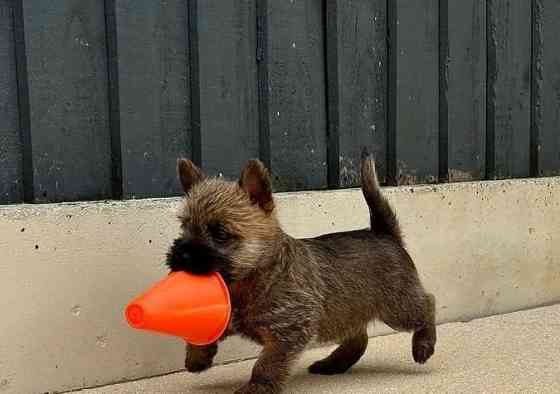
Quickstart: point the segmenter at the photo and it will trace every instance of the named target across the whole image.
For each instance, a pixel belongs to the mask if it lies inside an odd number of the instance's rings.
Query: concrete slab
[[[355,393],[509,393],[558,393],[560,389],[560,305],[480,319],[465,323],[452,323],[439,326],[439,338],[435,355],[424,367],[413,363],[410,350],[410,335],[401,334],[372,338],[366,355],[348,374],[331,377],[310,376],[304,368],[313,361],[326,355],[330,349],[316,349],[305,353],[293,372],[286,393]],[[89,390],[82,390],[79,394],[177,393],[202,394],[220,394],[231,393],[248,379],[253,360],[215,367],[205,374],[197,375],[181,373]]]

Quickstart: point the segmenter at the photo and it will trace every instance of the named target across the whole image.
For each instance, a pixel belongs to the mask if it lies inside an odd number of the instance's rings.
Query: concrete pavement
[[[411,356],[409,333],[372,338],[367,352],[360,362],[347,374],[333,377],[313,376],[306,373],[305,366],[329,353],[329,349],[317,349],[306,352],[293,371],[286,393],[326,394],[333,393],[554,393],[560,393],[560,304],[521,312],[475,320],[470,322],[445,324],[438,327],[438,343],[434,357],[424,366],[415,365]],[[222,394],[231,393],[248,379],[253,360],[218,366],[201,375],[180,373],[89,390],[81,390],[79,394],[180,393],[197,394],[201,393]]]

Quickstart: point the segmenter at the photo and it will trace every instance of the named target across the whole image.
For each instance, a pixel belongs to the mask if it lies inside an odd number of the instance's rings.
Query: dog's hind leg
[[[423,364],[433,355],[436,341],[435,306],[435,297],[431,294],[427,293],[419,289],[415,289],[419,291],[405,292],[408,294],[401,294],[400,297],[394,299],[394,305],[385,305],[380,311],[380,317],[387,325],[396,330],[401,331],[410,331],[414,332],[412,340],[412,352],[415,362]]]
[[[425,322],[424,326],[414,332],[412,340],[412,351],[415,362],[423,364],[431,357],[434,352],[434,349],[436,341],[435,308],[435,297],[431,294],[425,294],[428,300],[427,302]]]

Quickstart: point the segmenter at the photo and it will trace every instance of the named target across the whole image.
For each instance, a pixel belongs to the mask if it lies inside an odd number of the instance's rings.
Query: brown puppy
[[[184,270],[196,274],[218,272],[225,278],[231,293],[233,313],[228,334],[239,334],[262,345],[263,350],[253,369],[251,380],[236,393],[280,393],[285,384],[291,364],[313,338],[321,342],[335,342],[340,345],[332,354],[308,367],[311,373],[334,374],[345,372],[361,358],[367,346],[367,323],[378,318],[394,329],[413,332],[412,352],[415,362],[423,363],[433,354],[436,337],[434,297],[424,290],[412,260],[404,247],[396,216],[380,190],[372,158],[365,151],[362,158],[362,190],[370,211],[371,229],[329,234],[309,239],[294,239],[282,231],[276,216],[268,171],[258,160],[251,160],[242,172],[238,183],[212,178],[206,178],[192,162],[182,159],[178,163],[179,178],[187,195],[180,215],[182,234],[174,243],[168,254],[167,263],[172,271]],[[206,347],[187,346],[186,369],[192,372],[200,372],[210,367],[217,350],[217,343]]]

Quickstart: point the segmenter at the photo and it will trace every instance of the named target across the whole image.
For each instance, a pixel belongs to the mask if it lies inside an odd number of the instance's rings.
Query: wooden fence
[[[177,156],[191,157],[208,172],[235,178],[246,158],[259,157],[272,168],[276,191],[349,187],[358,184],[359,151],[365,145],[375,152],[383,179],[389,184],[402,184],[560,175],[560,0],[53,0],[0,0],[0,202],[48,202],[97,199],[137,198],[176,195],[175,164]]]

